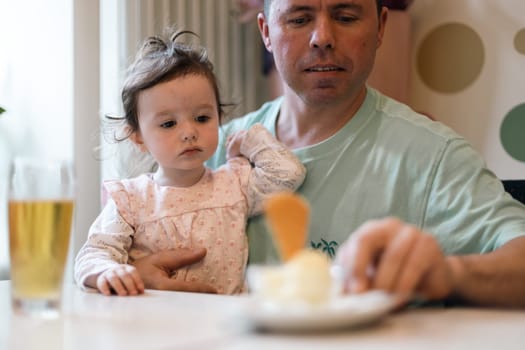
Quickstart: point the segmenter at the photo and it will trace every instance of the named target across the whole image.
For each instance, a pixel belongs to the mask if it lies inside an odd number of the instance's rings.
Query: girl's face
[[[204,169],[204,162],[212,156],[217,148],[218,140],[219,114],[214,90],[209,80],[203,75],[190,74],[161,83],[139,93],[137,110],[138,114],[139,128],[130,138],[144,151],[149,151],[158,163],[160,174],[173,184],[177,185],[178,179],[195,177],[200,178]]]

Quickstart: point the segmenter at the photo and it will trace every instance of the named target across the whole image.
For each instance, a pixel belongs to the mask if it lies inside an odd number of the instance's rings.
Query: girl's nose
[[[193,141],[197,140],[197,130],[191,125],[186,124],[186,125],[183,126],[183,131],[182,129],[181,137],[184,142]]]
[[[190,134],[192,135],[185,135],[184,137],[184,141],[188,141],[190,140],[195,141],[196,139],[196,135],[194,134]]]

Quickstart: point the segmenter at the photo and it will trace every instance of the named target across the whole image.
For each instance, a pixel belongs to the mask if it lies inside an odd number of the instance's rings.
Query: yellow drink
[[[14,299],[59,299],[68,250],[73,213],[73,200],[9,200],[9,235],[12,291]]]

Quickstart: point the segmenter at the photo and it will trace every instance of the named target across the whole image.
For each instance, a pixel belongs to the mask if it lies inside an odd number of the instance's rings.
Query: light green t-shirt
[[[310,202],[311,210],[308,245],[324,251],[333,257],[339,247],[351,233],[367,220],[389,216],[397,217],[435,235],[446,254],[482,253],[491,251],[513,238],[525,234],[525,206],[514,200],[505,192],[499,179],[488,169],[480,156],[463,138],[441,123],[434,122],[403,105],[369,88],[364,102],[354,117],[332,137],[314,145],[293,150],[307,168],[306,182],[297,190]],[[224,140],[234,130],[245,129],[257,122],[263,123],[275,136],[275,125],[283,98],[279,98],[264,105],[258,110],[222,126],[218,151],[207,165],[216,167],[225,162]],[[250,263],[271,263],[277,260],[276,252],[265,225],[263,217],[259,216],[250,221],[247,229],[250,249]]]

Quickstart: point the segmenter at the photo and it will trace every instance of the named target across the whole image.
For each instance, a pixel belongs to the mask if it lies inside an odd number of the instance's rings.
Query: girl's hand
[[[144,284],[136,268],[131,265],[123,264],[111,268],[101,273],[96,280],[96,288],[103,294],[109,296],[114,292],[119,296],[136,295],[144,293]]]
[[[243,155],[242,154],[240,150],[241,149],[241,145],[247,132],[245,130],[241,130],[229,136],[228,137],[226,142],[227,154],[227,159],[230,159],[239,156]]]

